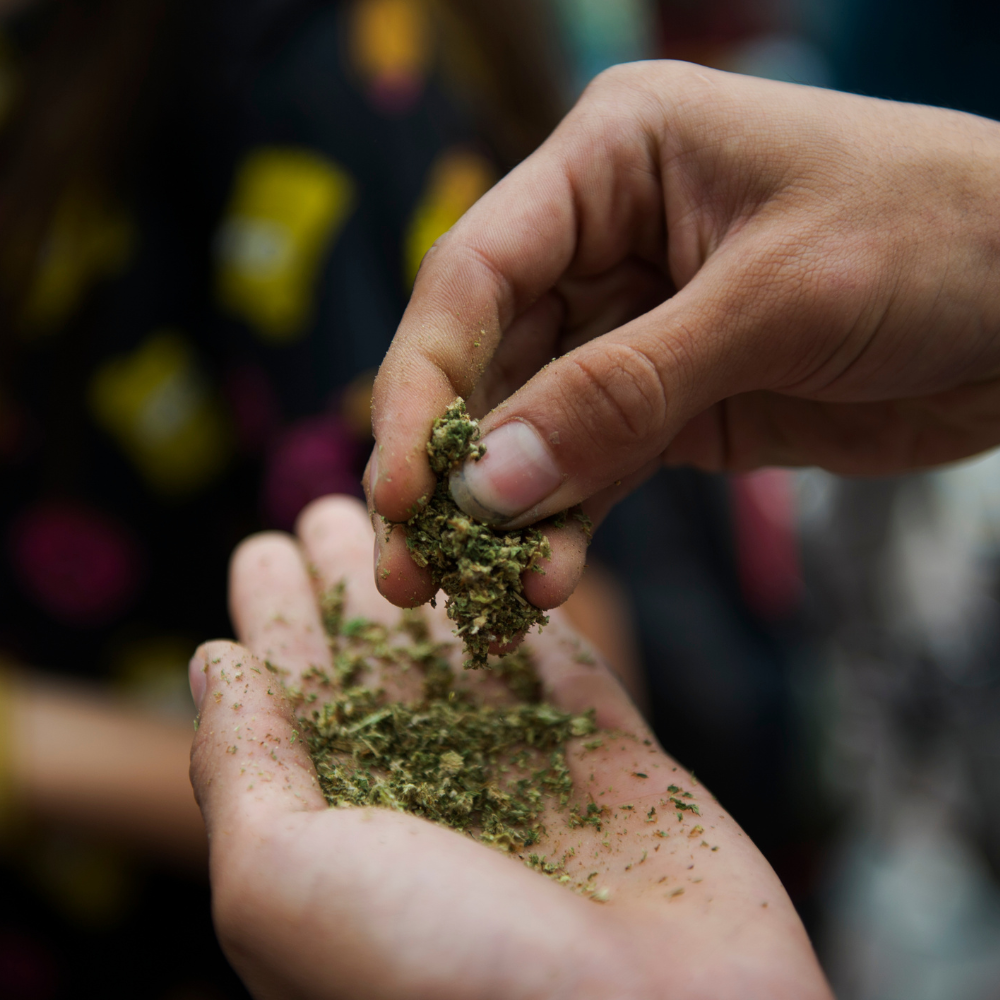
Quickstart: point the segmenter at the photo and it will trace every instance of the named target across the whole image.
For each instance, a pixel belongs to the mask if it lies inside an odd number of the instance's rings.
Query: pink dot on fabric
[[[69,503],[51,502],[37,505],[21,514],[11,525],[10,538],[14,568],[24,591],[55,620],[80,627],[102,625],[118,616],[131,602],[140,578],[140,558],[136,544],[127,528],[102,513]]]
[[[300,511],[313,500],[328,494],[362,495],[359,479],[361,453],[359,441],[347,423],[338,416],[328,415],[304,420],[293,425],[279,436],[269,456],[265,473],[263,502],[267,519],[273,526],[287,530],[291,529]]]

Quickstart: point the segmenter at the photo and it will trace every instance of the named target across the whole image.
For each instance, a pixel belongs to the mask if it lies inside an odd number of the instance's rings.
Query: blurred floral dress
[[[249,3],[230,33],[216,40],[214,72],[176,89],[156,126],[127,198],[73,190],[59,205],[15,343],[13,366],[0,387],[0,656],[41,669],[108,681],[152,705],[191,718],[185,665],[196,642],[229,632],[224,585],[228,555],[243,535],[263,527],[289,528],[307,502],[330,491],[360,495],[359,478],[370,448],[369,403],[372,377],[395,331],[422,256],[498,176],[490,154],[471,129],[458,90],[444,82],[423,6],[412,0],[362,0],[352,3]],[[169,997],[242,995],[214,948],[201,890],[154,875],[123,874],[122,862],[75,843],[56,850],[64,869],[56,879],[9,869],[3,873],[0,995],[58,997],[92,982],[106,995]],[[7,39],[5,57],[16,61],[16,40]],[[0,107],[7,77],[0,71]]]

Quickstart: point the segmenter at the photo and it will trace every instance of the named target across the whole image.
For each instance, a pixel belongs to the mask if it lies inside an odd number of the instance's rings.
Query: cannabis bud
[[[468,416],[463,399],[457,398],[433,425],[427,448],[430,464],[439,479],[431,499],[406,524],[407,546],[416,564],[429,569],[434,584],[447,594],[446,614],[456,625],[455,634],[462,637],[467,658],[464,666],[473,668],[486,667],[489,645],[494,641],[503,647],[526,633],[534,624],[547,625],[548,617],[524,598],[520,575],[528,569],[541,573],[539,561],[552,555],[547,537],[535,527],[507,531],[496,529],[466,514],[453,501],[448,486],[448,473],[470,457],[477,460],[485,454],[477,422]]]

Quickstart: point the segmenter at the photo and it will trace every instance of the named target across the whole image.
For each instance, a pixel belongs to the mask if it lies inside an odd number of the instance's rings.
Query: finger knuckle
[[[622,89],[628,87],[635,77],[635,70],[630,64],[626,63],[612,66],[603,70],[592,79],[585,90],[585,94],[592,98],[602,98],[611,94],[616,94]]]
[[[580,419],[603,438],[611,440],[615,446],[644,443],[657,436],[664,425],[668,410],[666,392],[654,359],[638,346],[626,344],[604,345],[600,359],[586,355],[574,359],[578,384],[573,393]]]

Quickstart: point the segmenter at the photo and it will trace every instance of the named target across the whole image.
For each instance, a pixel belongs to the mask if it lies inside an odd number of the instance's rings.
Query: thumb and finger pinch
[[[406,314],[376,382],[370,496],[374,510],[393,521],[407,520],[434,485],[423,451],[432,422],[458,394],[468,399],[519,322],[547,296],[565,297],[570,284],[599,280],[631,257],[662,270],[678,293],[610,332],[587,328],[595,338],[546,365],[483,419],[486,457],[465,467],[452,494],[464,511],[511,528],[530,524],[625,480],[658,456],[714,469],[818,462],[841,471],[890,471],[959,458],[995,443],[996,413],[978,414],[991,397],[962,387],[996,374],[999,306],[990,279],[995,263],[997,127],[971,116],[744,78],[694,67],[657,63],[616,70],[600,79],[542,148],[485,196],[427,256]],[[399,545],[380,567],[388,576],[383,592],[397,604],[426,592]],[[557,346],[568,310],[551,309],[527,326]],[[973,425],[965,425],[950,393],[957,388],[977,413]],[[609,315],[634,316],[638,299],[627,294]],[[507,381],[523,383],[527,362]]]
[[[427,255],[402,322],[376,381],[373,399],[374,451],[365,479],[371,512],[397,524],[412,517],[435,488],[425,449],[433,423],[457,396],[472,396],[512,329],[566,278],[595,280],[632,258],[669,271],[662,171],[662,105],[626,88],[620,95],[634,113],[601,115],[613,78],[591,103],[573,112],[545,145],[490,192]],[[545,365],[482,420],[486,455],[452,479],[452,495],[466,513],[507,528],[521,528],[579,503],[648,467],[687,421],[722,397],[750,387],[763,368],[774,338],[757,338],[758,352],[744,349],[762,316],[745,308],[746,282],[733,280],[741,268],[739,251],[703,266],[677,294],[651,309],[645,284],[639,316],[630,303],[620,303],[619,314],[635,318]],[[409,559],[401,531],[378,529],[377,582],[384,596],[402,607],[429,599],[433,589]],[[576,584],[583,559],[573,558],[575,568],[534,596],[529,578],[524,589],[547,606],[563,601]],[[697,243],[689,225],[679,223],[686,244]],[[535,336],[552,336],[550,315]]]
[[[542,149],[498,184],[426,255],[412,297],[377,379],[373,399],[373,427],[377,443],[371,474],[372,504],[379,513],[397,523],[413,515],[416,503],[434,487],[424,452],[433,422],[457,396],[470,397],[511,326],[563,277],[580,252],[579,227],[602,231],[598,244],[607,260],[593,263],[602,269],[634,254],[641,243],[642,257],[652,256],[663,235],[661,195],[652,144],[637,125],[633,141],[617,143],[594,162],[591,150],[576,140],[574,130],[563,125]]]
[[[504,529],[521,529],[580,504],[594,522],[608,512],[607,498],[623,496],[622,481],[634,483],[650,475],[673,437],[690,419],[723,396],[741,389],[763,358],[748,359],[740,346],[750,338],[734,328],[758,323],[759,316],[732,308],[733,287],[726,287],[726,267],[707,267],[683,291],[654,310],[550,363],[481,422],[486,455],[452,475],[451,492],[458,505],[483,521]],[[380,435],[369,471],[369,499],[379,522],[387,497],[400,497],[400,477],[417,490],[408,498],[415,509],[428,487],[416,480],[418,469],[430,477],[425,450],[431,421],[441,413],[430,413],[411,443],[402,442],[403,428],[387,420],[384,440]],[[575,588],[584,567],[586,544],[573,524],[569,529],[548,531],[554,555],[544,564],[545,576],[529,573],[522,578],[527,599],[540,608],[560,605]],[[377,524],[376,582],[384,596],[400,606],[414,605],[433,596],[433,586],[416,571],[405,545],[404,531]],[[386,389],[401,397],[412,395],[400,385]],[[421,363],[430,369],[438,363],[426,356]],[[382,370],[391,381],[390,359]]]

